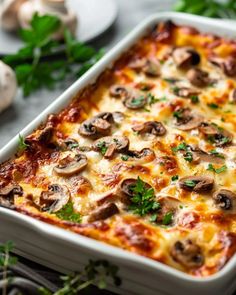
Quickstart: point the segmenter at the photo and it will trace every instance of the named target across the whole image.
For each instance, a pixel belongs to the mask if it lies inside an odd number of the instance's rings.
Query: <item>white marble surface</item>
[[[63,85],[58,89],[51,91],[44,90],[35,93],[29,97],[23,98],[20,92],[18,94],[12,106],[4,112],[0,114],[0,147],[4,146],[12,137],[20,132],[24,127],[53,101],[68,85]],[[92,44],[98,47],[105,47],[108,49],[114,45],[124,36],[137,24],[147,16],[155,12],[167,10],[170,10],[174,0],[116,0],[119,8],[118,18],[114,26],[105,34],[95,41]],[[73,81],[68,82],[72,83]]]

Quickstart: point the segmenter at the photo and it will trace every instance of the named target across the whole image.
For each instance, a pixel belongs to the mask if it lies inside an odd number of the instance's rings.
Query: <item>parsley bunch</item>
[[[102,55],[101,51],[98,52],[93,48],[82,43],[76,41],[68,30],[64,28],[64,38],[62,43],[53,40],[53,34],[62,28],[61,21],[56,16],[48,15],[39,16],[36,12],[31,21],[29,29],[22,29],[20,32],[20,36],[25,44],[17,53],[7,56],[2,60],[12,67],[16,73],[18,83],[22,88],[24,96],[28,96],[35,91],[41,88],[53,89],[58,83],[70,78],[74,79],[80,76],[86,72]]]
[[[154,188],[147,188],[146,183],[139,177],[138,176],[136,183],[130,187],[130,189],[133,193],[134,195],[131,199],[132,203],[129,207],[129,211],[130,210],[135,214],[142,216],[151,213],[156,210],[160,209],[160,203],[156,201],[155,200]]]

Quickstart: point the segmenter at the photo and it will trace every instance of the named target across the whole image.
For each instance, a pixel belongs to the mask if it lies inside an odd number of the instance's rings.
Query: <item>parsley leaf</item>
[[[218,109],[219,107],[217,104],[213,103],[209,103],[206,105],[210,108],[214,109]]]
[[[22,135],[20,134],[19,133],[19,138],[18,149],[20,152],[25,151],[23,150],[28,149],[26,148],[30,146],[29,145],[25,143],[25,141]]]
[[[226,171],[227,170],[227,166],[225,165],[221,166],[220,168],[216,168],[210,163],[209,165],[208,163],[208,167],[207,170],[210,171],[214,172],[218,174],[219,174]]]
[[[214,149],[210,151],[210,154],[216,156],[216,157],[224,159],[226,157],[224,155],[218,152]]]
[[[155,200],[154,188],[147,188],[145,182],[144,183],[140,177],[138,177],[136,181],[135,185],[131,186],[130,189],[134,194],[134,195],[131,199],[132,204],[129,206],[129,210],[130,210],[135,214],[142,216],[144,216],[149,213],[151,213],[155,210],[161,209],[160,208],[160,203]]]
[[[199,97],[196,95],[192,95],[190,98],[192,103],[196,104],[199,103]]]
[[[164,216],[162,222],[164,225],[168,225],[172,222],[173,216],[173,212],[167,212]]]
[[[193,154],[192,153],[188,151],[188,153],[187,151],[184,155],[184,159],[189,162],[192,162],[193,158]]]
[[[172,151],[175,153],[179,151],[186,151],[188,147],[186,143],[184,142],[180,144],[176,147],[172,147]]]
[[[102,141],[98,143],[97,146],[97,147],[100,151],[103,156],[106,154],[108,147],[106,146],[106,142]]]
[[[53,34],[59,30],[62,25],[60,20],[58,17],[51,15],[45,15],[41,16],[36,13],[31,20],[29,28],[20,30],[20,36],[25,45],[16,53],[5,57],[4,62],[11,66],[15,70],[18,83],[22,88],[24,96],[27,96],[38,89],[45,88],[51,89],[55,88],[58,82],[65,81],[65,78],[69,77],[74,80],[83,74],[96,62],[103,56],[101,51],[95,52],[97,51],[93,48],[75,40],[67,28],[64,31],[64,39],[61,44],[53,39]]]
[[[170,180],[175,181],[179,179],[179,176],[177,175],[175,175],[170,178],[172,179]]]
[[[81,215],[79,213],[75,212],[74,211],[73,204],[70,200],[64,207],[55,213],[57,217],[63,220],[64,220],[76,223],[80,223],[81,221]]]
[[[122,155],[121,158],[123,161],[127,161],[129,158],[129,156],[127,155]]]
[[[195,187],[196,183],[197,185],[196,181],[191,180],[187,180],[183,182],[185,183],[184,184],[189,187]]]

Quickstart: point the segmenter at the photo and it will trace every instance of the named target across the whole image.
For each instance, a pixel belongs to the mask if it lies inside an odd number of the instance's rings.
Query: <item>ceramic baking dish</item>
[[[222,295],[231,294],[236,287],[235,274],[236,276],[236,255],[231,259],[224,268],[217,273],[209,277],[203,278],[198,278],[188,275],[170,267],[154,261],[123,250],[83,236],[67,231],[58,227],[47,224],[9,209],[0,208],[0,241],[13,240],[16,245],[16,252],[37,262],[63,272],[79,270],[87,263],[88,259],[106,259],[119,266],[122,283],[121,287],[117,288],[110,286],[110,289],[118,293],[127,295],[132,294],[153,295],[163,294],[202,295],[207,294]],[[178,13],[167,13],[158,13],[149,17],[139,25],[125,38],[119,43],[80,79],[76,82],[68,89],[43,112],[21,132],[22,137],[28,135],[41,123],[45,120],[48,114],[58,112],[69,103],[75,94],[86,86],[96,81],[96,79],[106,68],[110,67],[119,56],[136,42],[140,37],[146,33],[147,29],[161,21],[171,20],[176,23],[182,25],[190,25],[198,29],[203,32],[213,33],[221,36],[234,38],[236,35],[236,29],[231,25],[223,22],[196,16],[192,16]],[[13,156],[18,146],[18,134],[0,152],[0,159],[2,162]]]

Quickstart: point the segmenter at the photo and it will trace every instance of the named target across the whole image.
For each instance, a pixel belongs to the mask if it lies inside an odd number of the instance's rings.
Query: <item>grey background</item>
[[[65,88],[70,85],[73,81],[69,81],[56,90],[52,91],[43,90],[37,92],[26,98],[23,98],[21,92],[19,91],[12,105],[2,113],[0,113],[0,148],[4,146],[10,139],[21,131],[24,127],[50,104],[58,95],[62,93]],[[172,0],[116,0],[118,5],[118,16],[115,23],[110,30],[91,43],[98,48],[103,47],[108,50],[113,46],[137,24],[147,16],[158,11],[170,10],[174,1]],[[85,0],[76,0],[79,1],[87,1]]]

